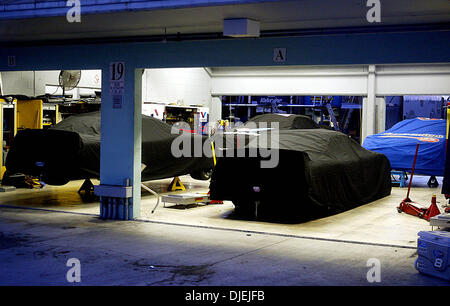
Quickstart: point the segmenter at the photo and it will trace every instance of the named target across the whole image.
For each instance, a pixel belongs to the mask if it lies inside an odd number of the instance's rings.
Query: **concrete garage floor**
[[[393,188],[390,196],[340,214],[303,223],[288,224],[237,219],[233,213],[233,204],[227,201],[223,204],[188,206],[160,205],[153,215],[152,211],[157,199],[146,191],[142,191],[142,216],[136,221],[103,221],[98,218],[99,202],[82,203],[77,191],[83,181],[76,181],[63,186],[48,186],[43,189],[20,189],[0,195],[0,285],[72,285],[66,279],[68,258],[79,258],[81,270],[81,285],[164,285],[263,286],[344,285],[450,285],[447,281],[420,274],[414,268],[418,232],[432,230],[427,221],[397,212],[396,207],[406,195],[407,188]],[[440,205],[446,202],[439,188],[426,187],[427,177],[416,176],[410,196],[413,201],[429,206],[432,194],[436,194]],[[209,183],[192,179],[187,175],[181,179],[190,192],[207,192]],[[369,282],[367,278],[372,258],[380,262],[380,282]],[[145,183],[152,189],[163,194],[171,180],[161,180]]]

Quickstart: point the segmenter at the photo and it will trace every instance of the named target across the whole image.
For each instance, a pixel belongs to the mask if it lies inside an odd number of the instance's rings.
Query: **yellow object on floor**
[[[169,191],[183,190],[182,191],[186,190],[185,186],[182,183],[179,177],[175,177],[171,183],[170,184],[168,188]]]
[[[31,177],[27,177],[25,178],[25,182],[29,187],[30,189],[35,188],[42,188],[46,185],[45,184],[41,182],[36,178]]]
[[[5,166],[1,166],[0,173],[0,179],[2,179],[4,174],[6,171],[6,167]],[[1,157],[1,153],[0,155]]]

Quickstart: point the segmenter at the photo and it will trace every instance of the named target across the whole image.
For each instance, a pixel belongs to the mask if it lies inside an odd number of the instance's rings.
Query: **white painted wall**
[[[3,87],[2,90],[4,95],[20,94],[21,95],[34,96],[34,77],[32,71],[22,71],[20,72],[2,72],[2,83]]]
[[[37,95],[46,93],[51,94],[62,94],[62,90],[61,87],[51,86],[47,85],[57,85],[59,82],[59,75],[60,71],[36,71],[36,83]],[[81,78],[79,83],[77,87],[81,95],[86,94],[92,94],[96,90],[90,88],[94,88],[101,89],[101,70],[82,70],[81,74]],[[38,93],[42,91],[42,88],[44,88],[44,93]],[[67,94],[71,94],[71,91],[68,91]]]
[[[6,95],[17,94],[31,96],[35,96],[42,95],[49,92],[51,94],[55,92],[57,88],[56,86],[51,86],[46,89],[46,85],[57,85],[59,82],[59,70],[54,70],[52,71],[25,71],[1,72],[3,94]],[[101,70],[82,70],[80,82],[78,86],[83,87],[92,87],[101,88]],[[60,90],[55,93],[61,93],[61,90]],[[81,93],[85,90],[81,89]]]
[[[376,81],[376,92],[378,96],[401,95],[448,95],[450,92],[450,64],[443,64],[441,65],[385,65],[377,66]]]
[[[228,95],[359,95],[366,96],[369,90],[368,85],[369,71],[368,66],[284,66],[282,67],[247,67],[215,68],[211,69],[212,77],[212,86],[211,91],[213,96]],[[450,91],[450,64],[439,64],[428,65],[422,64],[420,65],[373,65],[376,71],[374,88],[376,96],[401,95],[448,95]]]
[[[212,87],[211,91],[213,96],[228,95],[363,95],[367,94],[367,66],[318,67],[298,66],[288,66],[286,67],[262,67],[216,68],[212,69]]]
[[[212,97],[211,103],[209,108],[210,120],[210,125],[213,127],[218,121],[218,120],[222,119],[222,102],[220,98],[216,97]]]
[[[181,105],[197,105],[209,107],[211,100],[211,78],[208,73],[204,68],[165,68],[163,69],[145,69],[142,79],[143,81],[142,87],[143,91],[143,102],[162,103],[166,104],[177,103]]]

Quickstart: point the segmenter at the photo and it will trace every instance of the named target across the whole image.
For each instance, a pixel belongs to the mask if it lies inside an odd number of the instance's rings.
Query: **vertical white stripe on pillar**
[[[386,105],[385,98],[383,97],[377,97],[376,100],[376,133],[380,133],[385,131],[386,121]]]
[[[363,99],[363,107],[362,126],[361,145],[367,136],[375,134],[376,130],[376,105],[375,82],[375,65],[369,65],[368,75],[367,82],[367,97]]]
[[[142,84],[144,69],[135,69],[134,72],[134,160],[133,167],[134,165],[133,174],[133,217],[136,218],[140,217],[141,203],[141,161],[142,139]]]

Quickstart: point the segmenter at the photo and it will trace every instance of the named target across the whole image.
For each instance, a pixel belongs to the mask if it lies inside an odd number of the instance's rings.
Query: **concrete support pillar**
[[[385,98],[383,97],[377,97],[376,100],[376,133],[380,133],[385,131],[386,121],[386,105]]]
[[[141,138],[142,87],[141,83],[142,77],[142,69],[136,69],[131,65],[124,63],[125,67],[125,74],[123,77],[123,93],[119,94],[121,100],[117,98],[117,95],[110,90],[111,80],[111,74],[110,67],[104,67],[102,70],[102,96],[101,119],[100,175],[100,181],[101,185],[113,186],[125,186],[127,179],[132,187],[132,197],[129,202],[130,207],[127,219],[133,219],[140,216],[141,184]],[[122,210],[118,210],[117,219],[125,219]]]
[[[209,120],[210,128],[215,127],[218,120],[222,119],[222,106],[221,97],[217,97],[213,96],[211,99],[211,103],[209,109],[209,113],[210,115]]]
[[[2,74],[0,71],[0,95],[1,95],[5,94],[3,92],[3,85],[2,78]]]
[[[370,65],[368,70],[367,87],[367,97],[363,98],[363,106],[362,121],[361,144],[363,143],[364,139],[368,136],[376,133],[376,100],[375,81],[376,83],[375,76],[375,65]]]
[[[134,69],[133,80],[133,84],[130,89],[130,90],[134,89],[134,93],[132,93],[134,105],[133,104],[134,109],[133,118],[134,139],[133,154],[134,154],[133,161],[133,217],[136,218],[140,217],[141,203],[141,180],[142,164],[141,160],[142,152],[142,84],[143,69]]]

